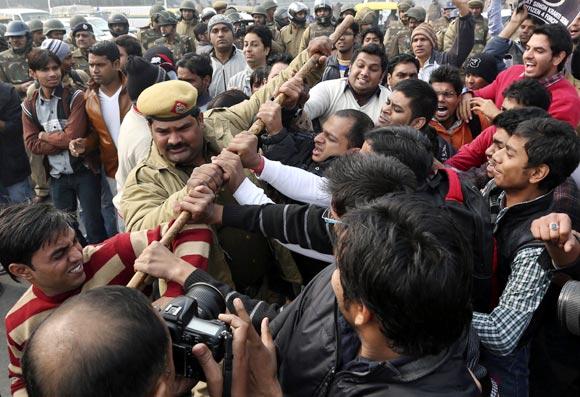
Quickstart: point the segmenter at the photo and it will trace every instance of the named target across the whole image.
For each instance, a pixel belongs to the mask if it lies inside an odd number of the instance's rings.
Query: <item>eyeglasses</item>
[[[333,225],[338,224],[343,224],[343,222],[339,220],[335,219],[331,217],[330,209],[328,208],[326,209],[325,209],[321,217],[324,221],[325,223]]]
[[[449,91],[445,91],[441,92],[436,92],[436,95],[439,96],[443,96],[445,98],[451,98],[457,96],[457,93]]]

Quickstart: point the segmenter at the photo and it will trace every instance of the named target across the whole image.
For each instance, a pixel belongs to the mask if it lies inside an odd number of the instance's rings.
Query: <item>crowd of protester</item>
[[[151,6],[150,25],[131,35],[127,17],[117,13],[108,19],[112,40],[96,41],[92,26],[81,16],[71,17],[70,34],[60,20],[8,23],[0,66],[0,271],[31,286],[5,316],[12,396],[362,396],[579,396],[580,392],[580,338],[560,325],[557,298],[567,280],[580,280],[580,54],[580,14],[568,25],[543,23],[519,6],[506,23],[501,21],[501,0],[455,0],[425,8],[406,0],[384,22],[369,8],[336,7],[328,0],[316,0],[313,9],[297,1],[282,9],[272,0],[255,6],[250,24],[235,7],[220,0],[205,8],[184,0],[177,15],[159,5]],[[198,283],[211,286],[224,299],[226,309],[218,318],[233,331],[231,362],[219,365],[205,343],[195,344],[188,352],[201,366],[205,379],[177,377],[167,316],[175,314],[172,299],[192,292]],[[141,291],[125,287],[138,270],[158,280]],[[182,212],[190,215],[187,223],[168,244],[159,243]],[[329,37],[341,23],[345,28],[333,44]],[[264,127],[256,134],[248,132],[258,118]],[[312,56],[316,61],[303,71]]]

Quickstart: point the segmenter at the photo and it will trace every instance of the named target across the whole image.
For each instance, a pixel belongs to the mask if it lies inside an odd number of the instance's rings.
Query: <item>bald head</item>
[[[168,331],[159,316],[140,292],[124,287],[112,286],[95,289],[71,298],[49,316],[34,333],[26,347],[22,362],[27,391],[30,397],[40,397],[57,396],[61,397],[117,395],[128,396],[151,396],[160,378],[166,373],[170,343]]]

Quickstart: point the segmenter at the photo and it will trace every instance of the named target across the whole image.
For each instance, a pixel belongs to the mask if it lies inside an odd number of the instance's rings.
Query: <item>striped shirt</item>
[[[168,228],[168,223],[153,229],[119,234],[98,245],[86,246],[83,251],[84,270],[86,274],[86,279],[82,286],[77,289],[55,296],[47,296],[33,284],[22,296],[5,317],[9,358],[9,376],[12,394],[16,397],[27,396],[20,363],[26,343],[34,331],[48,315],[68,298],[86,290],[106,285],[125,285],[134,274],[133,263],[141,253],[152,241],[159,240]],[[188,225],[176,237],[170,247],[174,254],[199,269],[207,269],[212,234],[210,229],[201,225]],[[169,298],[183,294],[182,288],[177,283],[168,283],[167,290],[164,295]]]

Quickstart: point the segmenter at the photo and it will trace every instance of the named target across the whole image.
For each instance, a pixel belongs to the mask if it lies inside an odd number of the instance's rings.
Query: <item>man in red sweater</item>
[[[107,285],[125,285],[134,274],[133,265],[136,260],[152,264],[161,262],[165,264],[185,261],[196,268],[206,269],[212,235],[207,226],[192,225],[177,235],[170,248],[171,252],[158,243],[149,244],[161,238],[168,228],[167,223],[154,229],[130,233],[121,233],[98,245],[81,247],[70,224],[70,217],[48,204],[31,205],[17,205],[4,208],[0,212],[0,261],[7,269],[12,277],[26,280],[32,285],[6,315],[5,319],[9,357],[9,373],[12,395],[22,397],[27,395],[20,362],[25,345],[34,331],[48,315],[70,297],[92,288]],[[168,283],[166,298],[183,294],[181,287],[174,283]]]
[[[580,122],[580,99],[574,86],[566,80],[563,70],[566,60],[572,51],[572,40],[570,34],[562,24],[548,24],[537,27],[527,44],[523,57],[524,65],[515,65],[500,73],[490,85],[476,91],[465,93],[462,97],[460,108],[460,116],[465,120],[471,119],[472,96],[493,100],[497,108],[501,108],[504,98],[503,92],[513,82],[527,77],[536,79],[546,87],[552,96],[552,101],[548,112],[554,118],[567,122],[576,128]]]

